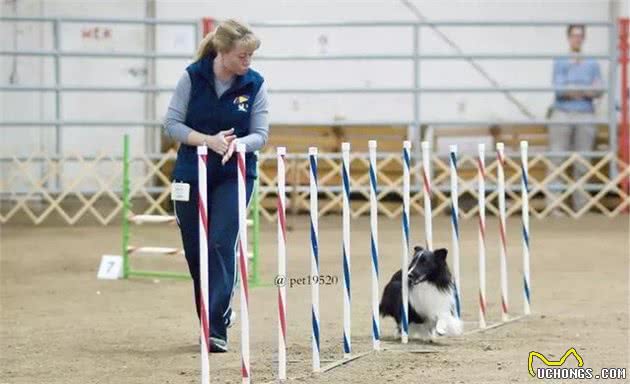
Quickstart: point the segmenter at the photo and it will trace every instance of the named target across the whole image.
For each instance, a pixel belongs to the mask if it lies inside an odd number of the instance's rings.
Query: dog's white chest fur
[[[434,285],[423,282],[412,287],[409,294],[409,301],[412,309],[427,320],[421,324],[410,324],[412,334],[417,337],[424,338],[432,338],[437,333],[453,336],[462,334],[463,326],[460,320],[455,317],[452,312],[454,301],[452,289],[442,290],[437,289]]]
[[[412,287],[409,294],[409,300],[411,305],[418,314],[430,320],[436,320],[438,316],[448,314],[450,314],[453,301],[452,290],[439,290],[434,285],[424,282],[422,282]]]

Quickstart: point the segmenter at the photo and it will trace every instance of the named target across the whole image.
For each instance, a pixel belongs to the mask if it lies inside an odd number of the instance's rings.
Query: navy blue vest
[[[214,135],[221,131],[233,128],[237,137],[242,137],[248,135],[250,131],[251,112],[255,97],[264,81],[263,77],[251,68],[243,76],[236,76],[231,87],[218,99],[214,82],[213,61],[216,55],[209,55],[189,65],[186,69],[191,79],[191,89],[185,124],[194,130],[209,135]],[[181,143],[173,175],[174,180],[188,181],[192,182],[197,180],[197,162],[196,147]],[[218,173],[219,178],[236,177],[236,152],[224,166],[221,165],[221,156],[209,149],[208,154],[208,172]],[[256,163],[257,159],[254,153],[246,153],[246,173],[248,177],[256,177]]]

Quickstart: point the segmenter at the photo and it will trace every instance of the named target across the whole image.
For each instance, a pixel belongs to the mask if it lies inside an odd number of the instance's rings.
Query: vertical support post
[[[200,22],[194,22],[192,23],[193,31],[196,43],[192,45],[195,47],[201,40],[203,38],[202,33],[202,27]],[[195,54],[194,47],[193,49],[193,55]]]
[[[144,133],[145,141],[144,145],[146,153],[153,153],[160,152],[160,148],[161,136],[159,126],[149,125],[143,127],[145,131]],[[144,93],[144,120],[148,122],[152,122],[156,121],[156,104],[157,92],[153,90]],[[156,54],[156,23],[152,22],[148,22],[144,24],[145,31],[144,36],[144,43],[145,53]],[[154,56],[144,58],[146,70],[145,85],[147,87],[154,88],[156,84],[156,57]],[[157,15],[157,9],[156,0],[145,0],[145,19],[155,19]]]
[[[414,88],[413,97],[413,114],[414,124],[416,128],[419,128],[419,123],[420,119],[419,116],[420,112],[419,103],[419,93],[418,91],[420,83],[420,76],[418,67],[419,63],[419,26],[414,24],[413,29],[413,36],[412,40],[413,44],[413,84]]]
[[[206,35],[214,30],[215,25],[215,20],[212,18],[208,17],[204,17],[203,19],[202,17],[202,38],[206,36]]]
[[[609,150],[614,153],[618,153],[619,149],[616,109],[615,105],[617,81],[618,62],[617,58],[618,54],[617,44],[615,43],[618,36],[617,29],[617,24],[612,20],[608,27],[609,43],[609,63],[607,91],[608,117],[609,145]],[[609,162],[609,178],[612,179],[616,177],[618,170],[614,161]]]
[[[420,73],[420,61],[419,57],[420,51],[420,37],[421,29],[420,25],[413,25],[413,32],[412,42],[413,46],[413,85],[414,89],[413,98],[413,124],[414,138],[419,144],[422,139],[422,133],[420,128],[421,124],[420,122],[421,106],[420,92],[419,92],[421,84]],[[417,161],[421,158],[420,145],[413,146],[414,153],[414,157]],[[419,191],[421,188],[421,178],[416,176],[416,186]]]
[[[259,191],[260,187],[260,178],[258,177],[254,180],[252,209],[251,213],[253,217],[253,247],[252,270],[250,274],[250,281],[252,286],[258,286],[260,283],[259,268],[259,256],[260,234],[260,195]],[[257,170],[256,174],[259,175],[259,162],[256,163]],[[258,157],[258,152],[256,152],[256,156]]]
[[[53,22],[53,45],[55,53],[54,56],[54,68],[55,90],[55,152],[59,159],[57,164],[56,185],[56,190],[61,194],[62,184],[62,178],[61,159],[63,155],[63,129],[62,116],[61,73],[61,64],[60,60],[61,42],[60,20],[56,18]]]
[[[621,107],[620,138],[621,142],[620,149],[620,157],[626,164],[630,164],[630,112],[629,97],[628,68],[630,57],[630,48],[628,43],[630,31],[630,18],[621,18],[619,21],[619,35],[618,39],[619,51],[619,63],[621,67],[621,82],[620,86],[621,100]],[[630,193],[630,182],[627,178],[622,183],[622,188],[626,193]]]
[[[123,164],[122,187],[122,244],[123,266],[123,278],[127,279],[129,276],[129,252],[128,248],[129,244],[129,222],[130,196],[129,165],[130,161],[129,154],[129,135],[125,134],[123,138]]]

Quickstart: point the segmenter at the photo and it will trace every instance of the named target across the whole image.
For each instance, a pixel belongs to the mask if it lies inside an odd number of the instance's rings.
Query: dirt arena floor
[[[0,283],[0,383],[56,383],[73,384],[104,383],[199,383],[198,332],[189,282],[137,278],[125,281],[98,281],[95,276],[101,255],[120,253],[121,227],[5,226],[1,228]],[[487,331],[448,339],[441,338],[434,344],[412,342],[404,353],[394,350],[372,353],[317,377],[310,374],[310,287],[288,288],[289,382],[319,383],[384,383],[393,381],[415,383],[526,383],[538,381],[527,375],[528,352],[537,351],[552,359],[559,359],[569,347],[576,347],[586,366],[598,371],[604,367],[628,367],[629,217],[613,219],[591,216],[578,220],[566,218],[532,219],[532,278],[533,314],[528,318]],[[275,224],[263,223],[261,238],[261,274],[266,287],[251,289],[252,382],[268,382],[274,379],[277,338],[275,273],[277,264]],[[321,287],[321,338],[323,367],[341,358],[342,331],[341,234],[339,216],[328,216],[320,221],[321,273],[338,277],[338,283]],[[352,338],[355,354],[371,350],[370,317],[370,289],[369,220],[364,218],[353,221],[352,240],[353,315]],[[462,222],[462,288],[464,317],[470,330],[476,327],[477,315],[477,242],[475,221]],[[289,217],[288,273],[291,278],[309,274],[308,216]],[[510,304],[513,317],[522,313],[521,244],[518,219],[508,221],[508,253]],[[381,288],[399,266],[401,242],[399,220],[380,219]],[[240,322],[230,329],[230,353],[211,356],[211,378],[214,383],[240,383]],[[488,296],[491,321],[499,320],[499,293],[497,220],[488,220]],[[176,226],[156,227],[133,227],[132,245],[180,246]],[[184,260],[164,257],[160,260],[139,256],[132,260],[133,267],[184,269]],[[450,229],[447,217],[434,220],[434,246],[450,246]],[[399,348],[393,337],[393,321],[382,320],[383,346]],[[423,244],[422,218],[412,216],[412,239]],[[233,306],[239,308],[237,293]]]

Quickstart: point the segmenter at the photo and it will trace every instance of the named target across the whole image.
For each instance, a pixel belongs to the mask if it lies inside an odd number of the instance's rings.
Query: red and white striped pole
[[[479,328],[486,328],[486,310],[487,306],[486,301],[486,237],[485,188],[485,180],[486,176],[485,163],[485,145],[482,143],[478,145],[477,171],[478,177],[478,206],[479,210],[478,223],[478,236],[479,276]]]
[[[197,146],[198,162],[198,193],[199,239],[200,294],[199,296],[200,318],[201,354],[201,384],[209,384],[209,340],[210,334],[209,307],[209,290],[208,267],[208,233],[209,225],[207,211],[207,146]]]
[[[498,190],[499,212],[500,252],[500,275],[501,297],[501,307],[502,321],[506,321],[509,319],[508,312],[508,292],[507,259],[506,228],[506,212],[505,189],[505,180],[504,169],[505,163],[504,148],[504,144],[501,142],[496,144],[497,156],[497,182]]]
[[[238,189],[239,245],[239,263],[240,281],[241,287],[240,291],[241,319],[242,323],[241,328],[241,347],[242,369],[242,384],[250,384],[250,368],[249,333],[248,291],[247,252],[247,217],[246,194],[246,171],[245,156],[246,148],[245,144],[237,143],[237,159]]]
[[[278,228],[278,276],[286,279],[286,218],[285,220],[286,204],[285,173],[285,163],[286,147],[277,147],[277,202]],[[286,284],[278,284],[278,378],[281,382],[286,380],[286,355],[287,343],[286,338],[287,334],[286,315]]]

